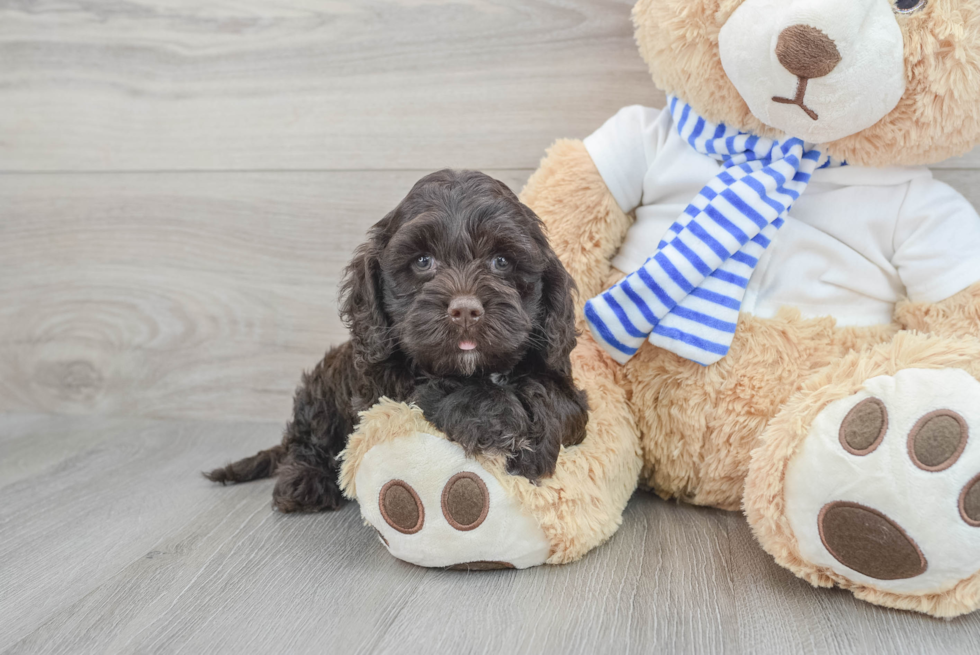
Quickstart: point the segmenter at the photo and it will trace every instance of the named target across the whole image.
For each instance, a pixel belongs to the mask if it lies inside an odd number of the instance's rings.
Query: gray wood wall
[[[867,605],[845,592],[815,589],[773,564],[738,514],[668,503],[639,492],[630,503],[620,532],[607,544],[571,566],[473,574],[419,569],[390,558],[352,505],[332,515],[282,516],[268,509],[272,481],[222,489],[203,480],[197,472],[275,442],[300,373],[346,335],[335,313],[339,273],[368,226],[384,215],[423,173],[446,166],[484,169],[518,190],[555,137],[585,137],[624,104],[662,105],[633,43],[626,0],[0,0],[0,498],[0,653],[219,652],[465,652],[976,653],[979,613],[948,623]],[[980,153],[975,152],[936,171],[980,206]]]
[[[0,410],[260,421],[284,419],[299,372],[346,335],[336,315],[336,288],[342,267],[370,224],[382,217],[421,174],[442,167],[482,168],[519,189],[555,137],[585,137],[621,106],[638,103],[662,106],[663,96],[654,88],[633,43],[628,0],[320,0],[244,1],[62,0],[0,3]],[[978,200],[976,152],[940,175]]]
[[[301,370],[315,363],[327,346],[346,338],[335,309],[339,273],[368,226],[383,216],[424,172],[444,167],[483,168],[518,190],[556,136],[585,136],[625,103],[662,103],[632,43],[628,1],[285,0],[281,2],[64,1],[58,2],[0,2],[0,410],[244,420],[283,420]]]

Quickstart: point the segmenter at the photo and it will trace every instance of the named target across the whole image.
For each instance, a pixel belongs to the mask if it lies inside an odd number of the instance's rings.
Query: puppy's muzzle
[[[447,310],[449,316],[453,323],[466,330],[478,323],[483,316],[485,311],[483,305],[477,297],[469,296],[458,296],[452,299]]]

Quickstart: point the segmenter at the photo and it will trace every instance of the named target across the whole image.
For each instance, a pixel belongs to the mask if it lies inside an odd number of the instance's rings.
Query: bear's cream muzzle
[[[895,108],[906,89],[903,36],[889,0],[746,0],[731,16],[720,32],[719,44],[722,63],[726,73],[755,116],[768,125],[811,143],[827,143],[856,133],[873,125]]]

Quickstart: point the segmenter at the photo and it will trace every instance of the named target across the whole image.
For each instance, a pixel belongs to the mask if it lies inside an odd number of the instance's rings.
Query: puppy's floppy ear
[[[539,348],[548,367],[567,375],[571,373],[570,354],[576,344],[576,336],[573,295],[577,288],[574,281],[551,248],[545,243],[546,266],[542,278],[542,309],[541,322],[535,341],[543,346]]]
[[[574,281],[552,249],[544,232],[543,223],[530,207],[522,203],[516,194],[505,183],[480,175],[490,180],[497,195],[515,207],[522,217],[532,239],[538,246],[545,262],[542,277],[541,309],[532,342],[548,368],[566,375],[571,375],[570,354],[576,344],[575,313],[573,294],[577,289]]]
[[[388,359],[395,350],[395,342],[390,336],[390,323],[383,307],[383,295],[381,283],[381,255],[391,235],[391,229],[395,219],[396,209],[369,230],[369,239],[356,249],[353,258],[345,270],[341,288],[340,315],[349,330],[354,352],[355,365],[359,368],[373,365]]]

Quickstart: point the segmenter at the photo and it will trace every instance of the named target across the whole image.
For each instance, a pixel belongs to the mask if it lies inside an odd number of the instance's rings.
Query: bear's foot
[[[520,569],[544,563],[549,556],[550,544],[538,523],[524,512],[516,500],[507,494],[501,484],[476,461],[466,457],[460,445],[423,432],[416,432],[373,446],[363,457],[356,475],[357,496],[364,519],[378,530],[382,541],[394,557],[422,566],[463,570]]]
[[[533,484],[523,477],[508,474],[504,455],[466,457],[462,448],[427,421],[419,407],[383,399],[364,413],[343,454],[339,481],[346,497],[358,500],[364,519],[379,531],[392,556],[423,566],[461,569],[471,571],[501,568],[525,568],[541,564],[562,564],[575,561],[616,533],[628,500],[635,488],[641,466],[639,438],[622,389],[615,384],[611,365],[594,342],[584,335],[572,356],[581,385],[587,390],[594,407],[590,412],[587,438],[580,445],[560,450],[554,475]]]
[[[898,347],[885,346],[871,357],[852,356],[807,385],[791,399],[769,427],[753,457],[744,497],[745,512],[760,543],[779,563],[817,586],[842,585],[869,602],[947,617],[980,608],[980,387],[973,362],[958,368],[903,367],[902,359],[915,352],[911,364],[932,364],[946,357],[925,337]]]
[[[807,438],[786,469],[785,489],[786,515],[804,558],[847,578],[896,593],[922,594],[946,590],[980,570],[980,395],[980,383],[960,369],[934,370],[906,369],[893,376],[873,377],[859,394],[830,404],[814,420]]]

